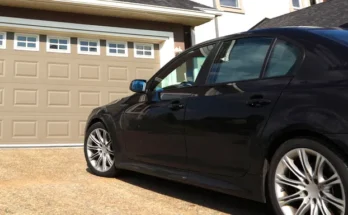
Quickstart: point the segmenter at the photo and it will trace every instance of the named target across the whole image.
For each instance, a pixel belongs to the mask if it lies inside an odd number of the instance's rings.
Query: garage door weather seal
[[[65,143],[63,144],[0,144],[0,149],[7,148],[5,149],[18,148],[79,148],[83,147],[83,143]]]

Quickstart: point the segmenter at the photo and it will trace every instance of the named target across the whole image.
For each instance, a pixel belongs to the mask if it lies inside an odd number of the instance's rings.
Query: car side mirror
[[[146,80],[138,79],[136,79],[132,81],[130,85],[130,90],[137,93],[141,93],[145,92],[146,86]]]

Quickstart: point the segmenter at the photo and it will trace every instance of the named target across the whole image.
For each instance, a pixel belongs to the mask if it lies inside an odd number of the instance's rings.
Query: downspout
[[[213,6],[210,10],[210,8],[206,8],[196,7],[194,8],[200,9],[200,10],[210,14],[214,15],[214,19],[215,31],[215,38],[218,37],[219,37],[219,29],[218,20],[218,16],[222,16],[221,11],[218,10],[216,4],[216,0],[213,0]],[[195,32],[194,27],[191,27],[192,44],[195,45],[196,45],[195,36]]]
[[[195,29],[194,28],[196,27],[191,27],[191,36],[192,46],[196,45],[195,33]]]
[[[220,34],[219,33],[219,26],[218,19],[218,15],[215,15],[214,21],[215,25],[215,28],[216,38],[218,38]],[[218,0],[213,0],[213,6],[216,10],[217,9],[217,5],[216,1]]]

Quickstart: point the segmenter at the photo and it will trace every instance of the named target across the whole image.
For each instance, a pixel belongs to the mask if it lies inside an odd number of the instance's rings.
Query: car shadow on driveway
[[[235,197],[208,190],[205,189],[166,180],[138,173],[126,171],[117,179],[130,184],[165,195],[208,208],[225,213],[235,215],[274,215],[267,208],[266,204],[264,204]]]

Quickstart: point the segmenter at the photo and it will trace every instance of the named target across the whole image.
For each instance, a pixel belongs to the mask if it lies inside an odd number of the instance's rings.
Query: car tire
[[[121,171],[115,167],[115,159],[112,141],[109,133],[106,128],[101,122],[97,122],[91,126],[87,131],[85,136],[84,147],[84,153],[88,168],[92,173],[98,176],[107,177],[113,177],[117,176]]]
[[[287,141],[278,148],[272,158],[267,178],[268,196],[273,209],[277,215],[314,214],[330,214],[334,215],[339,214],[348,214],[347,205],[348,207],[348,167],[346,161],[340,152],[324,141],[316,140],[309,138],[295,138]]]

